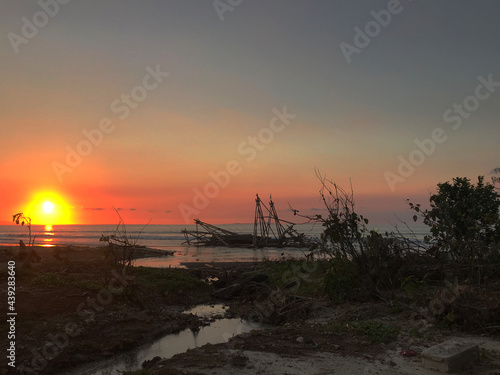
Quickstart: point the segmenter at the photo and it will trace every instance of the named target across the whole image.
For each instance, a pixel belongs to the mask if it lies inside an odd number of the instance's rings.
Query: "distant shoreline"
[[[88,251],[93,254],[97,251],[102,251],[108,246],[78,246],[72,245],[64,246],[66,245],[44,246],[35,246],[32,247],[40,257],[44,258],[52,256],[57,251],[64,251],[83,252]],[[170,256],[174,256],[174,251],[154,249],[155,248],[141,247],[137,247],[134,251],[134,259],[153,258]],[[8,256],[10,252],[11,257],[15,255],[19,249],[19,245],[0,245],[0,261],[4,260],[3,258]]]

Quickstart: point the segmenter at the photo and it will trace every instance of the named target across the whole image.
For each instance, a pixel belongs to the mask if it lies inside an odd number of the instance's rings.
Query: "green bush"
[[[438,184],[438,192],[430,197],[430,209],[423,210],[420,204],[409,203],[411,209],[423,216],[423,222],[430,227],[431,236],[427,236],[426,240],[433,243],[443,259],[469,262],[475,260],[482,260],[489,251],[490,247],[500,240],[499,195],[492,184],[484,184],[484,177],[479,176],[477,185],[473,185],[468,178],[454,178],[452,183],[448,182]],[[419,216],[415,215],[413,220],[417,221]]]
[[[334,302],[341,302],[354,297],[357,293],[359,289],[359,277],[357,268],[353,262],[344,258],[334,258],[329,261],[329,266],[323,280],[325,292]]]
[[[321,238],[321,242],[313,250],[318,249],[332,260],[324,279],[324,288],[333,300],[340,301],[345,299],[356,289],[364,294],[364,297],[373,297],[380,296],[380,289],[397,286],[400,276],[400,270],[405,261],[406,255],[413,250],[408,242],[388,234],[384,237],[376,231],[368,229],[369,220],[355,211],[354,195],[353,190],[344,190],[333,182],[317,174],[322,184],[320,195],[328,213],[328,217],[308,217],[311,221],[321,222],[324,228]],[[358,292],[356,296],[362,296]]]

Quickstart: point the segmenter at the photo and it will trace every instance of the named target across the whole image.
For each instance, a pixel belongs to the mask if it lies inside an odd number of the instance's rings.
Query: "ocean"
[[[286,248],[276,248],[254,249],[235,247],[197,247],[184,244],[185,240],[182,229],[195,230],[196,226],[192,225],[127,225],[126,230],[128,238],[140,245],[161,250],[174,251],[174,256],[165,258],[138,260],[136,265],[163,266],[177,266],[183,262],[253,261],[258,261],[264,259],[277,259],[284,256],[300,257],[306,253],[308,249]],[[99,241],[102,235],[111,235],[116,233],[117,225],[56,225],[50,226],[32,225],[32,234],[35,238],[35,245],[49,247],[60,245],[88,246],[93,247],[105,245]],[[0,245],[17,245],[21,239],[27,244],[29,240],[28,228],[17,225],[0,225]],[[294,227],[299,232],[318,239],[323,230],[321,224],[300,224]],[[219,227],[238,233],[253,233],[253,224],[226,224]],[[421,240],[428,233],[427,226],[416,226],[411,228],[417,239]],[[394,231],[394,227],[378,227],[379,232]],[[401,233],[408,236],[412,235],[408,228],[401,227]]]

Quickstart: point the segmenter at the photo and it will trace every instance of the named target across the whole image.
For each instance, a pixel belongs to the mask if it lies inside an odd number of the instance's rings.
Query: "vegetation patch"
[[[336,302],[342,302],[346,300],[351,299],[356,295],[359,285],[358,271],[354,263],[347,259],[343,258],[334,258],[329,262],[329,266],[323,280],[324,286],[324,290],[331,299]]]
[[[350,325],[351,329],[364,335],[373,343],[388,343],[396,339],[400,331],[400,327],[396,326],[392,326],[386,325],[380,322],[372,321],[364,321],[362,322],[357,322]]]
[[[388,343],[396,339],[401,330],[400,326],[395,326],[387,325],[377,321],[358,321],[354,322],[338,321],[334,321],[325,326],[326,331],[336,334],[352,334],[356,336],[360,335],[366,337],[371,343]]]
[[[74,279],[70,277],[49,272],[42,272],[38,273],[30,273],[28,283],[31,285],[35,285],[50,288],[54,288],[66,286],[72,286],[80,288],[85,290],[89,290],[93,291],[98,290],[102,288],[101,284],[92,280],[86,280]]]
[[[205,282],[198,279],[185,270],[142,267],[133,267],[133,275],[137,284],[156,291],[164,293],[173,302],[187,302],[187,298],[197,302],[209,299],[212,292],[212,287]]]
[[[35,274],[30,278],[29,283],[32,285],[37,285],[52,288],[71,285],[71,281],[67,278],[53,273],[48,272],[46,273],[41,273]]]
[[[327,268],[327,263],[320,261],[299,260],[293,259],[288,259],[284,261],[274,262],[269,262],[265,272],[268,275],[270,286],[274,289],[278,288],[285,289],[298,296],[316,297],[320,297],[324,296],[323,281],[324,274]]]
[[[465,331],[482,333],[497,334],[500,332],[500,327],[498,323],[500,320],[500,304],[498,286],[487,288],[472,287],[457,285],[458,286],[448,287],[439,291],[429,305],[429,309],[436,319],[440,327],[448,329],[454,327]]]
[[[428,290],[426,281],[412,275],[401,279],[401,288],[405,291],[406,295],[414,301],[421,306],[427,305],[429,301],[427,294],[428,294]]]

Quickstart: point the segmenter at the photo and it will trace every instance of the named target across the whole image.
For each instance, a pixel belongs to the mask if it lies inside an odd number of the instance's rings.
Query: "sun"
[[[24,214],[32,219],[32,224],[47,225],[52,225],[73,224],[73,207],[69,204],[67,199],[61,194],[53,191],[42,191],[34,194],[29,202],[24,209]]]
[[[52,214],[54,212],[54,208],[55,206],[52,202],[48,201],[45,201],[42,205],[43,212],[47,214]]]

